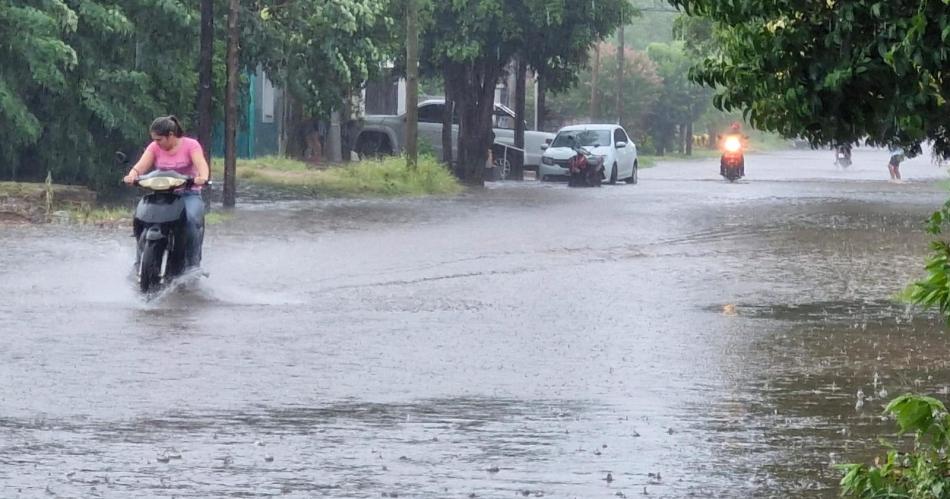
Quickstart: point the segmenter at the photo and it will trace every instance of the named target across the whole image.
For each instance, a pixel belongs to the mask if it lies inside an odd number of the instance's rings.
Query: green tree
[[[61,0],[38,2],[31,0],[18,1],[6,0],[0,4],[0,61],[3,69],[0,73],[0,119],[5,124],[5,138],[0,143],[0,171],[14,179],[24,173],[19,156],[20,151],[37,143],[43,132],[42,119],[32,97],[41,93],[58,94],[67,89],[67,73],[77,65],[76,50],[65,42],[65,37],[77,31],[78,15]]]
[[[4,27],[0,36],[0,59],[3,69],[0,78],[0,114],[12,125],[9,137],[0,147],[0,176],[21,179],[42,179],[49,170],[57,181],[112,185],[117,174],[111,167],[111,153],[118,149],[133,150],[147,140],[145,127],[156,115],[191,110],[194,105],[196,82],[194,48],[188,39],[197,32],[195,6],[174,0],[141,0],[134,2],[114,0],[8,0],[0,3],[0,22]]]
[[[617,95],[617,87],[615,78],[603,76],[613,76],[618,72],[617,46],[611,43],[605,42],[599,44],[599,64],[592,62],[590,67],[582,69],[578,74],[578,84],[567,90],[550,97],[549,106],[552,120],[558,123],[568,123],[578,120],[596,122],[614,122],[616,118],[615,106]],[[624,97],[626,101],[627,132],[641,144],[646,130],[646,116],[660,97],[663,81],[659,75],[657,65],[643,52],[628,48],[625,51],[625,61],[624,65],[625,79]],[[593,74],[595,69],[601,76],[597,78],[595,87]],[[591,109],[592,98],[595,101]]]
[[[448,95],[454,100],[459,122],[458,161],[462,178],[467,182],[479,185],[483,182],[482,171],[491,142],[491,125],[495,86],[510,61],[520,54],[550,87],[567,87],[573,80],[576,68],[585,62],[590,47],[621,22],[620,7],[627,0],[599,0],[595,2],[569,2],[565,0],[449,0],[431,3],[430,18],[423,35],[422,54],[431,68],[441,68]]]
[[[706,112],[711,102],[711,91],[687,79],[689,70],[694,63],[686,51],[684,42],[674,42],[670,44],[656,43],[649,45],[647,52],[650,58],[657,66],[659,74],[663,81],[660,95],[648,113],[649,132],[657,153],[661,155],[672,149],[677,149],[690,155],[693,123]]]
[[[378,74],[385,60],[400,57],[404,39],[404,2],[385,0],[255,0],[245,3],[249,12],[243,16],[247,19],[242,37],[242,57],[247,65],[261,64],[271,78],[288,92],[290,104],[285,110],[289,115],[286,121],[290,130],[286,151],[290,156],[303,154],[303,129],[312,128],[313,119],[326,119],[332,111],[339,111],[346,106],[348,98],[370,77]]]
[[[933,140],[935,154],[950,158],[950,116],[945,105],[950,89],[945,69],[950,65],[950,11],[945,0],[879,0],[808,2],[803,1],[762,3],[758,1],[669,0],[674,5],[718,23],[721,53],[704,61],[694,72],[695,79],[719,90],[713,101],[721,110],[743,109],[754,127],[778,132],[787,137],[800,135],[816,145],[856,141],[866,136],[871,144],[901,143],[912,153],[920,152],[920,141]]]

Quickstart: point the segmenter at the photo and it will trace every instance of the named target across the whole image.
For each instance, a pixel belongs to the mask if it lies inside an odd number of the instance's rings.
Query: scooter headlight
[[[738,137],[729,137],[725,140],[724,147],[727,152],[734,153],[738,152],[742,148],[741,142]]]
[[[138,182],[140,186],[153,190],[160,191],[168,190],[180,187],[186,183],[185,179],[159,176],[141,180]]]

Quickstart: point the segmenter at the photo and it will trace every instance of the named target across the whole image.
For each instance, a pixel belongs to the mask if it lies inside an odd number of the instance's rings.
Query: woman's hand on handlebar
[[[124,182],[129,185],[133,185],[138,179],[139,175],[136,170],[132,169],[123,179],[123,183]]]
[[[208,183],[208,178],[200,176],[196,176],[193,181],[194,185],[200,186],[204,185]]]

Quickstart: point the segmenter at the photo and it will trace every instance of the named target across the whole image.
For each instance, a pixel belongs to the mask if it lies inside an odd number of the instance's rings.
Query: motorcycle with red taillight
[[[569,176],[568,181],[568,187],[601,187],[604,176],[604,157],[596,155],[581,146],[574,145],[571,146],[575,153],[568,161]]]
[[[721,142],[722,155],[720,161],[720,175],[732,183],[745,176],[744,175],[744,137],[741,135],[726,135]]]

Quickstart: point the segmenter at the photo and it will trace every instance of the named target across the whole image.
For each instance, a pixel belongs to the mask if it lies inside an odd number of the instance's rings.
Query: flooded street
[[[128,276],[134,243],[123,231],[52,226],[0,226],[0,497],[410,497],[414,498],[481,497],[836,497],[839,474],[832,464],[869,460],[897,427],[879,417],[884,403],[907,390],[947,397],[950,386],[950,349],[940,319],[897,303],[896,293],[922,274],[928,240],[922,221],[948,197],[937,182],[948,175],[921,156],[902,165],[906,184],[887,183],[887,151],[856,149],[851,169],[836,169],[831,151],[792,151],[747,157],[747,178],[733,185],[719,179],[716,160],[670,163],[640,172],[640,185],[569,190],[563,183],[504,182],[452,199],[377,201],[298,201],[246,204],[207,233],[204,255],[210,277],[189,282],[151,301],[142,300]]]

